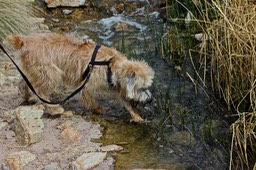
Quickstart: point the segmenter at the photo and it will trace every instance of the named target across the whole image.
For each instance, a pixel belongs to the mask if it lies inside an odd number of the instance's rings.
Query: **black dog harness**
[[[74,96],[83,89],[83,88],[88,81],[90,77],[94,65],[100,65],[98,66],[106,65],[108,66],[107,79],[108,82],[110,86],[114,86],[114,85],[111,79],[112,75],[111,66],[110,68],[111,59],[108,61],[95,61],[97,54],[98,51],[101,46],[100,45],[96,45],[92,55],[91,60],[88,65],[82,77],[83,84],[62,101],[60,102],[55,102],[49,101],[44,99],[38,95],[30,82],[26,76],[21,70],[18,66],[6,51],[0,43],[0,47],[2,50],[9,58],[16,67],[23,78],[32,92],[43,102],[49,104],[61,104],[65,102]]]
[[[88,76],[86,75],[90,74],[90,72],[94,65],[100,65],[98,66],[106,65],[108,66],[107,75],[107,80],[110,86],[114,86],[114,85],[111,79],[113,78],[111,78],[112,76],[112,71],[110,66],[111,62],[111,58],[109,61],[95,61],[97,54],[98,50],[101,46],[100,45],[96,45],[96,46],[93,53],[91,60],[85,71],[83,75],[83,80]]]

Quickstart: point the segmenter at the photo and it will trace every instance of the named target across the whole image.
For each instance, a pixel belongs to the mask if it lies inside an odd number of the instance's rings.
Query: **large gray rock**
[[[43,129],[44,125],[41,119],[40,119],[44,112],[43,111],[43,107],[37,106],[19,106],[15,111],[15,122],[14,120],[15,126],[15,131],[18,142],[24,145],[28,145],[39,142],[43,137]]]
[[[46,3],[48,8],[55,8],[60,6],[65,7],[75,7],[84,6],[86,1],[87,0],[45,0],[45,4]]]

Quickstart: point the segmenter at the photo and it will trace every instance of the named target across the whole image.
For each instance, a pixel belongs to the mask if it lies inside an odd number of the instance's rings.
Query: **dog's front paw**
[[[141,123],[139,124],[145,123],[144,119],[139,116],[139,117],[132,118],[130,121],[130,122]]]
[[[63,110],[65,109],[58,105],[46,105],[46,108],[49,114],[52,115],[59,115],[63,113],[64,113],[65,110]]]

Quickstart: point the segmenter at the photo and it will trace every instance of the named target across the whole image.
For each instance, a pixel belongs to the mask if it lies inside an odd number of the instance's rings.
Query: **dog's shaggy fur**
[[[71,37],[53,33],[43,33],[26,36],[9,35],[6,39],[14,48],[18,50],[18,57],[20,60],[20,65],[25,74],[28,78],[38,94],[44,99],[49,100],[51,95],[56,89],[59,86],[63,84],[75,88],[79,87],[83,81],[82,77],[85,70],[91,59],[92,54],[96,45],[94,42],[81,42]],[[94,66],[89,80],[83,89],[79,93],[80,98],[88,108],[95,112],[101,112],[105,109],[100,108],[96,100],[104,92],[113,95],[126,109],[130,114],[133,120],[137,122],[142,122],[143,120],[135,110],[131,103],[134,102],[138,102],[145,103],[151,100],[151,94],[148,89],[152,84],[154,76],[154,72],[145,61],[129,60],[115,49],[102,46],[97,53],[96,61],[107,61],[112,60],[110,65],[112,73],[111,79],[114,86],[112,87],[108,84],[107,77],[107,66]],[[25,81],[22,81],[19,87],[25,99],[27,100],[31,97],[31,93],[26,85]],[[64,109],[58,105],[52,105],[46,104],[46,107],[51,114],[63,113]]]

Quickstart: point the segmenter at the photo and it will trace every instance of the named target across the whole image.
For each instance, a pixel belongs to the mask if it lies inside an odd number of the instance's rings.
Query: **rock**
[[[33,154],[27,151],[22,151],[20,152],[15,153],[8,155],[5,159],[5,161],[7,165],[6,167],[8,167],[9,166],[11,170],[20,170],[24,169],[22,167],[26,165],[28,163],[36,159],[36,156]]]
[[[172,134],[169,136],[164,137],[167,139],[168,143],[169,142],[180,145],[193,145],[195,143],[195,139],[191,133],[187,131],[178,131],[180,132],[176,132]]]
[[[178,163],[176,164],[170,164],[168,168],[168,169],[173,170],[185,170],[186,168],[182,165]],[[138,168],[136,169],[132,169],[135,170],[168,170],[166,169],[160,169],[162,168],[156,169],[150,169],[152,168],[147,169],[141,168],[142,169]]]
[[[73,112],[71,111],[65,111],[60,115],[63,117],[69,117],[73,116]]]
[[[103,161],[103,162],[98,165],[96,165],[98,166],[92,169],[94,170],[114,170],[115,169],[114,166],[115,161],[113,157],[109,157],[107,158]]]
[[[76,143],[74,142],[79,142],[81,139],[83,135],[76,129],[72,127],[68,127],[64,129],[60,136],[60,140],[65,143],[67,144]]]
[[[43,137],[43,129],[44,125],[41,119],[40,119],[44,112],[43,113],[43,108],[39,106],[19,106],[15,111],[15,121],[14,119],[15,127],[15,131],[18,142],[24,145],[28,145],[41,141],[41,140]]]
[[[135,170],[167,170],[165,169],[142,169],[138,168],[140,169],[132,169]],[[174,170],[174,169],[170,169],[173,170]],[[175,169],[175,170],[176,170],[177,169]]]
[[[75,7],[84,6],[86,1],[87,0],[45,0],[45,4],[46,3],[48,8],[55,8],[60,6],[65,7]]]
[[[5,82],[7,80],[7,76],[0,70],[0,85],[2,86]]]
[[[44,167],[43,170],[60,170],[59,166],[57,162],[53,162],[49,164]]]
[[[49,29],[49,28],[45,23],[44,24],[45,20],[46,19],[42,18],[29,17],[29,20],[33,26],[31,29],[32,32],[50,32]]]
[[[112,144],[114,145],[109,145],[101,147],[100,150],[101,151],[106,152],[108,152],[113,151],[111,152],[115,151],[119,151],[123,150],[123,147],[121,146],[116,145]]]
[[[3,115],[1,115],[2,120],[7,122],[8,123],[12,123],[14,121],[15,117],[15,110],[10,110],[5,112],[4,111]]]
[[[63,10],[62,10],[65,15],[69,15],[69,14],[73,13],[74,10],[65,9]]]
[[[179,164],[171,164],[168,169],[173,170],[185,170],[186,168]],[[136,169],[132,169],[135,170],[168,170],[166,169],[160,169],[162,168],[158,169],[153,169],[149,168],[151,169],[138,168]]]
[[[8,164],[4,163],[3,163],[1,167],[1,170],[11,170],[11,168]]]
[[[114,28],[116,32],[129,31],[128,28],[129,30],[130,26],[128,23],[123,22],[119,22],[115,24],[114,23],[113,28]]]
[[[206,42],[208,39],[209,41],[209,39],[208,35],[207,35],[203,33],[198,33],[194,35],[194,38],[199,41],[204,42]]]
[[[91,152],[89,153],[85,153],[76,159],[74,162],[70,163],[69,169],[72,170],[87,170],[91,169],[95,167],[101,163],[103,162],[107,155],[107,153],[105,152]]]
[[[8,125],[8,123],[6,122],[0,122],[0,130],[1,130],[7,127]]]

